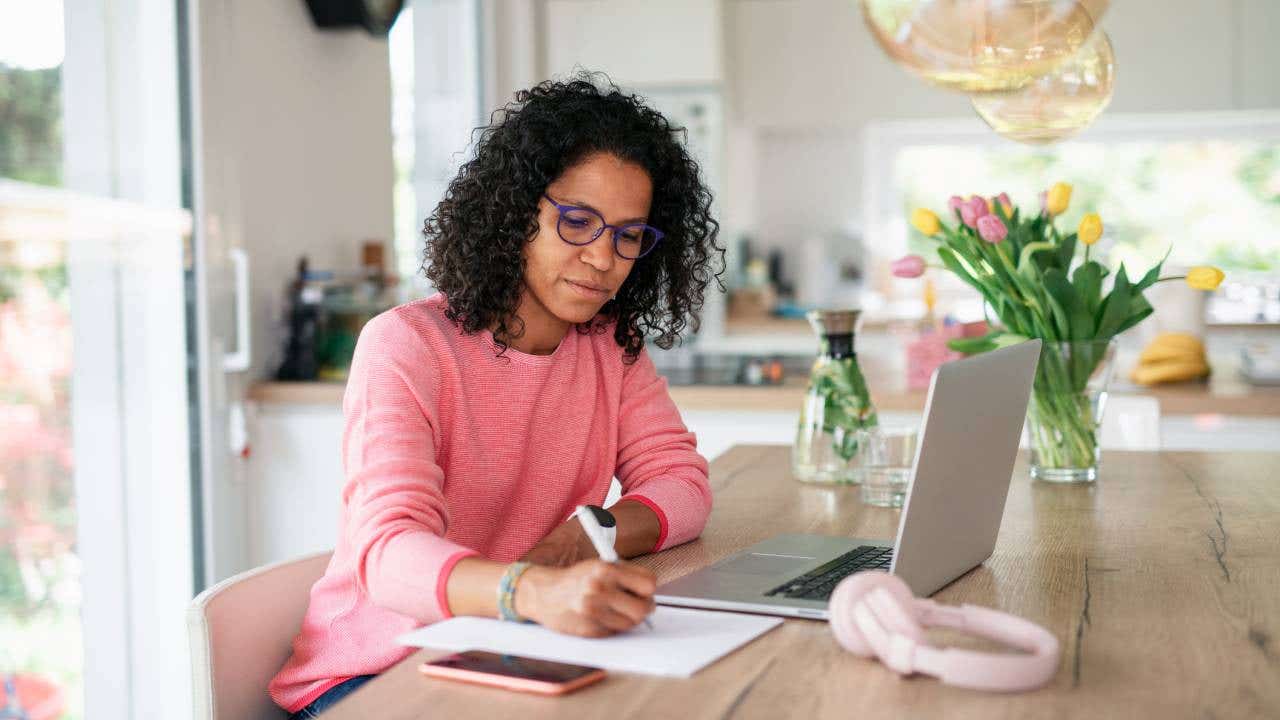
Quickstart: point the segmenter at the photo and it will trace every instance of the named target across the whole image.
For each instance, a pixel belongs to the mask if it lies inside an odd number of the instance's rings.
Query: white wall
[[[577,64],[589,69],[607,70],[616,83],[627,86],[662,85],[703,85],[719,83],[723,75],[720,30],[721,0],[547,0],[544,18],[546,71],[551,75],[569,74]]]
[[[390,77],[387,44],[360,29],[325,32],[315,28],[302,1],[237,1],[202,4],[200,34],[205,92],[201,95],[207,210],[219,218],[227,244],[243,246],[251,256],[254,354],[250,375],[256,378],[272,372],[279,357],[280,332],[273,326],[283,311],[285,286],[301,253],[310,256],[313,269],[357,267],[360,242],[370,238],[390,243],[393,234]]]
[[[854,2],[843,0],[756,0],[726,3],[727,82],[732,92],[730,143],[749,136],[756,146],[752,173],[755,203],[746,219],[768,245],[788,246],[806,235],[856,223],[861,208],[862,130],[872,120],[951,118],[974,118],[965,97],[930,87],[892,64],[872,39]],[[1110,112],[1150,112],[1280,107],[1280,85],[1273,70],[1280,65],[1280,48],[1263,28],[1280,27],[1280,4],[1271,0],[1129,0],[1113,3],[1103,21],[1117,54],[1117,85]]]

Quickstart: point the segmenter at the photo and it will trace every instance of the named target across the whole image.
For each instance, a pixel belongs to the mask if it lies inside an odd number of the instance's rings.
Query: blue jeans
[[[333,687],[326,691],[310,704],[290,716],[290,720],[306,720],[317,717],[322,713],[370,680],[376,677],[376,675],[363,675],[353,677]]]

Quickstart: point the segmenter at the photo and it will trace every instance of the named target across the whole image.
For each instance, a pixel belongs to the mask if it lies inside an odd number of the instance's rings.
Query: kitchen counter
[[[1206,381],[1147,387],[1135,385],[1118,376],[1109,389],[1114,394],[1149,396],[1159,400],[1162,415],[1216,414],[1261,417],[1280,417],[1280,387],[1253,386],[1245,382],[1229,360],[1219,359],[1212,366],[1219,369]],[[796,410],[800,408],[806,385],[806,378],[794,377],[777,386],[674,386],[670,388],[671,397],[682,410],[738,410],[771,411]],[[864,363],[863,369],[870,387],[873,402],[880,411],[918,412],[923,410],[927,392],[906,390],[903,374],[878,371],[876,365]]]
[[[1159,400],[1162,415],[1215,414],[1260,417],[1280,417],[1280,387],[1252,386],[1243,381],[1231,358],[1214,358],[1215,373],[1208,381],[1186,383],[1149,388],[1133,385],[1118,375],[1111,388],[1112,393],[1152,396]],[[670,388],[671,397],[682,410],[753,411],[794,411],[800,408],[807,380],[802,376],[793,374],[780,385],[755,386],[739,385],[677,385]],[[883,411],[919,412],[923,409],[926,392],[906,390],[903,371],[892,363],[869,355],[861,362],[877,409]],[[341,405],[344,384],[327,382],[261,382],[250,388],[249,399],[261,403],[308,405]]]

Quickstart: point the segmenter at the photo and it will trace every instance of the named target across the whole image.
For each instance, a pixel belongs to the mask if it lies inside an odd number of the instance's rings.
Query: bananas
[[[1131,374],[1131,379],[1135,382],[1142,385],[1150,385],[1199,379],[1207,376],[1210,371],[1208,366],[1205,362],[1199,361],[1173,360],[1135,367]]]
[[[1196,336],[1185,333],[1161,333],[1140,354],[1138,365],[1132,371],[1131,378],[1135,383],[1146,385],[1192,380],[1205,377],[1210,373],[1203,342]]]

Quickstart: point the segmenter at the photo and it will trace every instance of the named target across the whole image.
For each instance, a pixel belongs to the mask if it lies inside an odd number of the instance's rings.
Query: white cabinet
[[[341,461],[343,415],[339,404],[303,404],[257,403],[250,413],[250,455],[247,461],[248,500],[247,515],[249,565],[254,566],[292,558],[309,553],[332,549],[336,543],[341,493],[345,481]]]

